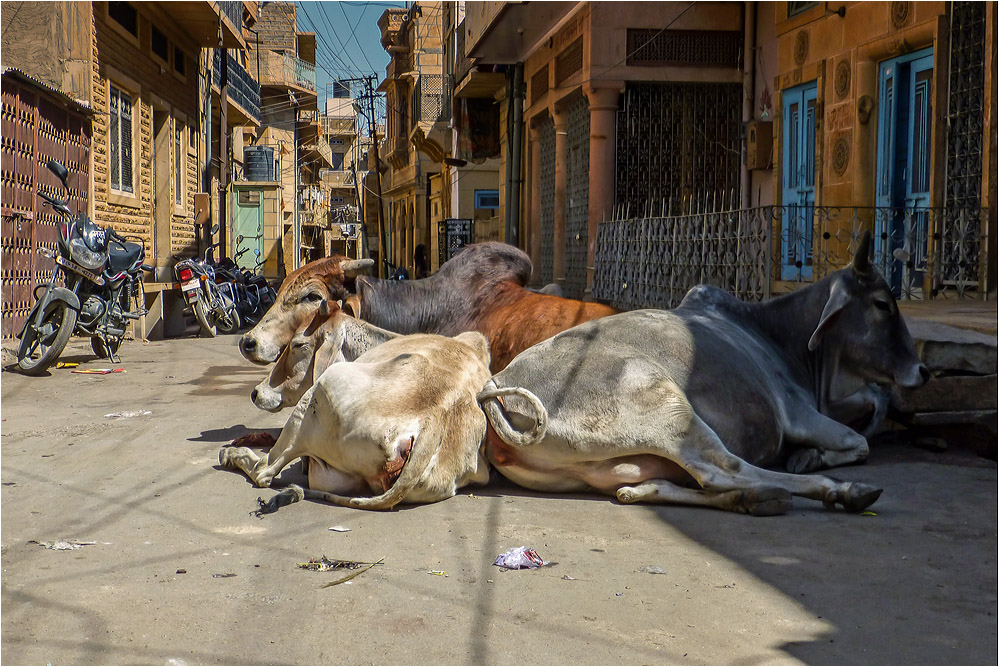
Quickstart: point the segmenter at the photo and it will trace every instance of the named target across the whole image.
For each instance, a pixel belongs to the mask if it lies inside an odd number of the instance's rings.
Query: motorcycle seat
[[[119,272],[126,271],[132,267],[136,262],[144,257],[144,249],[142,245],[130,242],[126,242],[123,249],[118,243],[111,243],[109,249],[110,268],[112,272]]]

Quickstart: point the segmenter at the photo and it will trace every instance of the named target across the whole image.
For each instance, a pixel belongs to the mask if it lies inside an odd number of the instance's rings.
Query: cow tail
[[[435,433],[431,431],[421,431],[410,449],[409,457],[394,484],[381,495],[369,497],[356,497],[342,496],[328,492],[308,489],[304,490],[306,498],[325,501],[336,505],[371,510],[389,510],[405,499],[408,494],[417,487],[420,481],[431,465],[443,441],[443,435]]]
[[[548,413],[546,408],[537,396],[526,388],[518,387],[497,387],[491,380],[483,390],[478,393],[477,398],[491,425],[501,439],[508,444],[515,446],[531,446],[541,442],[547,432]],[[524,431],[515,430],[511,424],[499,397],[512,395],[520,397],[527,401],[534,411],[534,426],[530,430]]]

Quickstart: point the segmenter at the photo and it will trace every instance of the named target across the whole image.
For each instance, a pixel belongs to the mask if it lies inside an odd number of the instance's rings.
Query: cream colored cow
[[[489,377],[489,354],[487,341],[480,333],[468,332],[452,338],[426,334],[396,337],[368,350],[351,362],[331,363],[342,355],[343,338],[333,330],[323,332],[314,363],[318,368],[330,364],[298,402],[280,436],[265,458],[246,447],[225,447],[219,452],[221,466],[243,470],[257,486],[270,486],[275,476],[289,463],[306,456],[324,465],[310,467],[310,489],[301,492],[304,497],[324,500],[342,506],[385,510],[399,503],[431,503],[451,497],[464,485],[488,482],[489,468],[482,448],[487,424],[475,397]]]

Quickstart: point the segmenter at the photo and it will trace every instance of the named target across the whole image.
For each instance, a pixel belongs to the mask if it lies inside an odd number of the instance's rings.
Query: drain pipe
[[[515,65],[512,76],[508,124],[508,145],[505,237],[505,243],[519,247],[522,169],[523,119],[523,63],[519,62]]]

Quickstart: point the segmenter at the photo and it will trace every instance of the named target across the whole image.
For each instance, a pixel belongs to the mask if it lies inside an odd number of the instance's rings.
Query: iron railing
[[[260,117],[260,85],[247,70],[241,66],[233,56],[226,53],[228,65],[228,97],[245,111],[252,118],[259,121]],[[221,74],[221,49],[214,49],[212,84],[220,89],[222,85]]]
[[[703,202],[685,205],[688,213],[676,216],[665,213],[675,207],[664,203],[661,210],[630,216],[619,208],[613,220],[601,223],[598,230],[593,296],[621,309],[676,307],[690,288],[699,284],[713,284],[746,301],[758,301],[770,298],[772,291],[784,291],[816,280],[848,265],[864,230],[874,231],[874,261],[898,298],[907,300],[984,298],[987,261],[986,225],[989,208],[926,208],[775,206],[720,210]]]
[[[240,33],[243,27],[243,1],[219,0],[217,3],[220,13],[228,18],[233,27]]]

